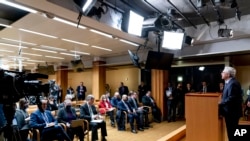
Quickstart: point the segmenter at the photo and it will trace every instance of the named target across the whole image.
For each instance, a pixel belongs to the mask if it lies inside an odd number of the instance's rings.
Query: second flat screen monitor
[[[169,53],[157,52],[153,51],[149,51],[148,54],[147,58],[146,63],[145,69],[155,69],[164,70],[168,70],[172,67],[171,66],[173,60],[174,54]]]

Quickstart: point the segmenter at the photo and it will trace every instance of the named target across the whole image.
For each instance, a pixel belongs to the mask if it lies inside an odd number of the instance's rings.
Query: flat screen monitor
[[[37,71],[37,72],[42,74],[51,75],[55,74],[55,72],[54,65],[49,65],[47,66],[38,66]]]
[[[84,65],[81,59],[77,60],[72,60],[71,63],[72,68],[74,71],[75,72],[80,72],[84,71]]]
[[[146,63],[145,69],[155,69],[164,70],[168,70],[172,67],[171,66],[173,60],[174,54],[161,52],[149,51],[148,54],[147,58]]]
[[[184,33],[172,32],[170,32],[164,31],[163,36],[162,44],[162,48],[168,49],[171,50],[178,50],[182,49],[184,37]]]

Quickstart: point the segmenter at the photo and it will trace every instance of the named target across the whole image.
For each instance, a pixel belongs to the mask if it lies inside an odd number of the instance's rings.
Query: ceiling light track
[[[170,0],[165,0],[180,14],[190,25],[191,25],[196,29],[197,29],[196,25],[195,25],[185,16],[183,14]]]
[[[189,0],[190,4],[191,4],[195,11],[203,20],[209,27],[210,25],[209,21],[207,21],[207,19],[201,14],[200,10],[196,7],[192,1],[193,0]]]
[[[215,0],[210,0],[211,4],[212,3],[214,10],[215,11],[216,11],[218,19],[217,20],[218,24],[220,25],[224,24],[224,20],[219,10],[219,7],[217,7],[214,1]]]

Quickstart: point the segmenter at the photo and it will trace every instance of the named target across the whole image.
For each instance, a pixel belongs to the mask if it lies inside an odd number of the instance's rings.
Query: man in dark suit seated
[[[42,100],[38,102],[38,110],[34,111],[36,112],[31,113],[29,124],[31,128],[38,129],[40,129],[39,130],[41,137],[41,141],[51,141],[56,139],[60,141],[65,141],[63,140],[71,141],[71,140],[67,134],[61,126],[57,124],[57,122],[53,116],[50,111],[45,110],[47,106],[47,100]]]
[[[128,98],[127,95],[123,94],[125,95],[122,95],[122,100],[119,102],[118,103],[117,107],[119,111],[123,112],[124,110],[127,114],[127,115],[130,125],[132,134],[133,133],[137,133],[134,126],[134,120],[135,118],[137,123],[139,126],[139,118],[135,111],[134,112],[131,106],[128,102]],[[120,122],[116,124],[118,124],[118,130],[124,130],[125,125],[124,125],[127,121],[124,122],[124,120],[120,120]],[[140,127],[139,130],[144,130],[140,128],[142,127]],[[121,116],[124,116],[122,113]]]
[[[150,106],[152,108],[152,112],[154,117],[154,121],[160,123],[161,121],[161,114],[160,110],[157,106],[152,96],[151,95],[151,91],[148,91],[144,97],[143,95],[142,102],[144,106]]]
[[[148,111],[139,106],[137,99],[137,93],[135,92],[133,92],[129,100],[128,101],[131,106],[133,110],[134,111],[138,114],[140,123],[139,122],[139,127],[143,129],[147,129],[149,126],[148,115]]]
[[[89,124],[90,124],[90,128],[92,132],[92,141],[94,141],[98,140],[98,134],[97,129],[100,128],[101,128],[102,141],[106,141],[106,138],[105,138],[107,135],[106,124],[105,122],[97,113],[96,107],[94,105],[94,96],[92,95],[88,95],[86,98],[86,103],[80,107],[80,118],[82,118],[88,120]]]

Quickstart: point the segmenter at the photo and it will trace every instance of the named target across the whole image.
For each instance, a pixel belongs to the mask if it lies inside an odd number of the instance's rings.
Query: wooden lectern
[[[225,135],[225,130],[223,124],[223,120],[219,119],[218,106],[218,101],[219,103],[221,97],[219,93],[207,93],[203,94],[195,93],[189,93],[185,95],[185,106],[186,128],[186,141],[224,141]]]

